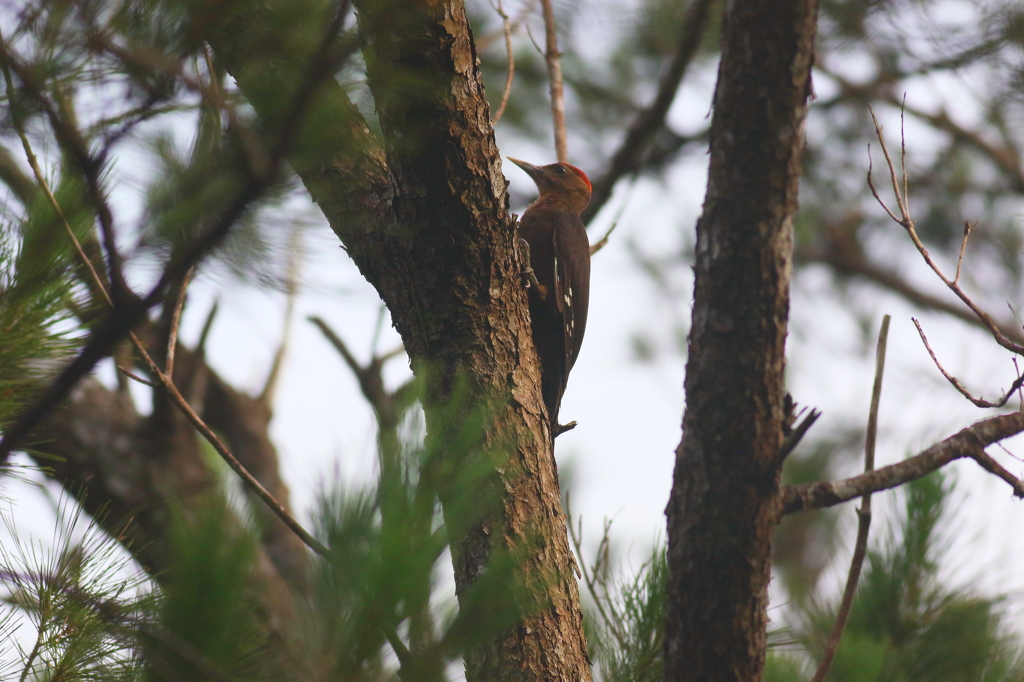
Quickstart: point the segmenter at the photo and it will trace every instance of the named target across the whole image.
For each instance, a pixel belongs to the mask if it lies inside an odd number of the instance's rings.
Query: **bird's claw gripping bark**
[[[529,244],[525,239],[519,238],[518,243],[519,249],[526,266],[520,273],[526,288],[535,287],[542,299],[546,299],[548,292],[547,288],[539,282],[534,271],[531,266],[530,261],[530,249]]]

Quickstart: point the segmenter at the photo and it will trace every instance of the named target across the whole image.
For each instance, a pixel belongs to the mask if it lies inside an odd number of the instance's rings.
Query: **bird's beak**
[[[510,161],[517,165],[535,180],[544,173],[543,169],[540,167],[512,157],[505,157]]]

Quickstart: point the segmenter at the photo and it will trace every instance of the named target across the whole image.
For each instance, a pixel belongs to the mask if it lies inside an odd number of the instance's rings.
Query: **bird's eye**
[[[556,168],[556,172],[560,174],[565,174],[566,170],[564,166],[557,166]]]

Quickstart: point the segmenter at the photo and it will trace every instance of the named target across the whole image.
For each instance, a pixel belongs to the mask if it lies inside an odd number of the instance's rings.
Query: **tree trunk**
[[[714,102],[709,179],[703,213],[697,225],[694,302],[685,387],[687,404],[668,508],[669,578],[665,651],[667,680],[717,682],[761,680],[765,656],[771,536],[779,516],[779,450],[783,439],[785,350],[792,255],[792,217],[795,210],[817,14],[816,0],[758,1],[726,4],[722,35],[722,55]]]
[[[550,432],[543,415],[538,362],[532,342],[525,291],[521,287],[508,199],[472,37],[462,1],[383,2],[356,2],[368,76],[385,141],[382,149],[355,107],[335,83],[328,83],[319,94],[290,161],[358,267],[386,303],[417,374],[427,377],[426,423],[433,438],[452,426],[446,403],[457,385],[467,386],[474,403],[489,413],[474,439],[491,470],[488,488],[498,492],[497,506],[468,523],[455,515],[457,491],[441,495],[450,534],[457,592],[461,599],[482,573],[494,550],[511,550],[520,562],[522,623],[466,655],[467,677],[472,680],[561,680],[577,682],[590,680],[578,593],[560,498]],[[297,27],[301,14],[293,4],[285,17],[275,17],[271,6],[256,2],[233,16],[220,18],[207,38],[262,119],[279,118],[282,103],[293,90],[305,56],[287,50],[317,44],[316,32]],[[273,40],[290,31],[306,33],[304,41]],[[455,471],[481,462],[453,462]]]

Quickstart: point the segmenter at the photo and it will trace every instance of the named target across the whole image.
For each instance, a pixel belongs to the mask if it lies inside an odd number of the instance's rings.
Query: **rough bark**
[[[538,364],[532,344],[525,292],[520,287],[506,189],[468,22],[461,2],[369,2],[357,3],[368,75],[385,141],[383,150],[340,88],[326,87],[319,97],[292,164],[358,267],[386,303],[416,371],[428,377],[427,422],[431,433],[450,427],[450,412],[443,407],[456,383],[468,386],[478,405],[495,406],[477,438],[492,463],[491,488],[499,491],[499,507],[466,525],[453,512],[458,491],[441,497],[450,526],[457,592],[462,598],[484,569],[494,549],[513,549],[522,562],[524,622],[466,656],[469,680],[589,680],[590,674],[582,631],[582,621],[549,433],[541,406]],[[272,119],[298,58],[270,36],[281,28],[265,5],[255,5],[222,21],[209,41],[261,117]]]
[[[816,23],[816,0],[762,1],[726,4],[722,37],[722,57],[714,101],[709,178],[703,213],[697,225],[694,302],[685,388],[687,404],[668,509],[669,577],[665,654],[667,680],[754,681],[761,679],[766,650],[767,596],[772,532],[780,514],[779,479],[784,409],[784,355],[792,258],[792,216],[795,210]]]

